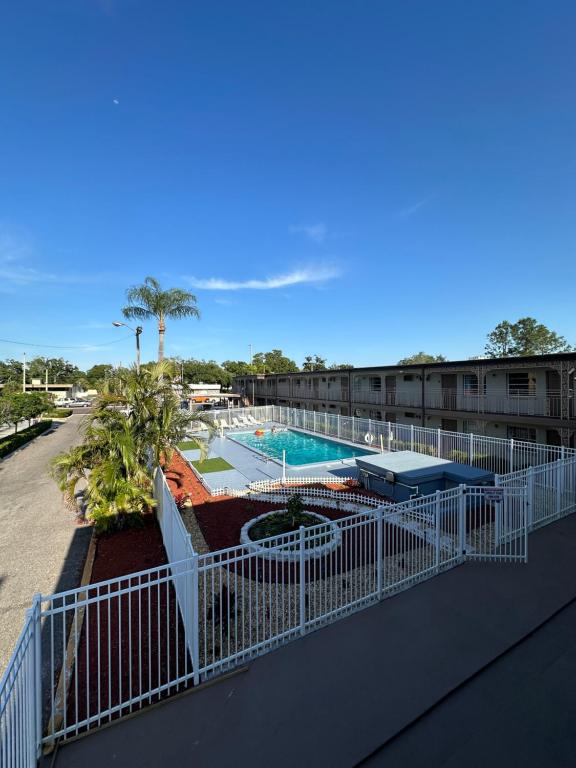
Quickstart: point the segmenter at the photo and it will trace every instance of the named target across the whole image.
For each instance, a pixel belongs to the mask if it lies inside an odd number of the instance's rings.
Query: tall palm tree
[[[185,290],[177,288],[163,290],[155,278],[147,276],[142,285],[132,287],[126,293],[129,304],[122,311],[125,318],[143,320],[156,318],[158,322],[159,341],[158,352],[158,363],[164,359],[164,346],[165,322],[166,318],[179,319],[187,317],[200,317],[200,313],[196,305],[196,297],[191,293]]]
[[[152,495],[154,467],[163,462],[169,463],[175,445],[183,439],[192,424],[202,422],[208,429],[209,437],[214,433],[213,424],[206,414],[185,412],[180,409],[180,398],[174,393],[173,382],[174,366],[167,360],[139,370],[135,367],[119,371],[116,376],[108,380],[84,426],[85,438],[82,444],[55,458],[52,463],[52,473],[69,502],[74,500],[78,483],[82,481],[87,485],[84,494],[89,519],[95,523],[97,530],[104,530],[138,520],[143,513],[156,506]],[[200,443],[202,456],[206,451],[206,444]]]

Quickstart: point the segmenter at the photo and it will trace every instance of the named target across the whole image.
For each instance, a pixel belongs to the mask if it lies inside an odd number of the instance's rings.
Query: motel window
[[[536,395],[536,379],[534,374],[527,372],[522,372],[520,373],[512,373],[508,374],[508,395],[527,396]]]
[[[479,393],[478,376],[477,374],[463,374],[463,393],[471,395]],[[484,394],[486,394],[486,381],[484,377]]]
[[[406,382],[410,382],[414,380],[414,375],[412,374],[408,374],[403,376],[403,380]]]
[[[536,443],[536,428],[513,426],[508,426],[507,431],[507,438],[527,442]]]
[[[412,412],[404,412],[404,417],[409,418],[416,418],[416,413]]]
[[[378,420],[382,420],[382,412],[379,410],[370,410],[369,413],[369,418],[371,419]]]
[[[463,420],[462,425],[462,432],[469,434],[484,434],[484,423],[480,421],[476,420]]]
[[[382,388],[382,382],[380,376],[371,376],[369,380],[370,392],[381,392]]]

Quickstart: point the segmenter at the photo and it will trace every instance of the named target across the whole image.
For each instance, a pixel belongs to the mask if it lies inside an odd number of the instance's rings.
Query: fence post
[[[511,474],[514,470],[514,440],[512,437],[510,440],[509,458],[509,462],[510,466],[509,471]]]
[[[410,427],[411,446],[411,450],[413,453],[414,449],[414,426],[413,423]]]
[[[494,507],[494,513],[495,521],[494,519],[495,539],[495,547],[500,546],[501,532],[502,512],[500,506],[495,504]],[[494,483],[495,487],[501,487],[501,476],[498,474],[494,474]]]
[[[435,493],[435,561],[436,569],[439,570],[440,562],[440,538],[441,498],[441,493],[438,489]]]
[[[368,426],[367,431],[370,435],[371,433],[371,418],[368,418]]]
[[[192,602],[191,631],[192,635],[191,642],[191,651],[193,671],[193,677],[194,685],[198,685],[200,680],[199,675],[200,662],[199,653],[199,618],[198,614],[199,608],[199,556],[195,553],[192,557],[191,567],[192,569]]]
[[[469,440],[469,463],[472,467],[473,466],[474,454],[474,445],[473,440],[474,436],[473,433],[470,433]]]
[[[305,635],[306,619],[305,590],[305,530],[304,526],[299,526],[299,593],[300,615],[300,634]]]
[[[531,465],[528,469],[527,478],[527,526],[528,530],[531,530],[533,526],[534,516],[534,512],[533,508],[534,502],[534,485],[535,481],[534,474],[534,469]]]
[[[33,605],[31,609],[34,623],[33,635],[34,639],[34,679],[33,683],[34,689],[34,727],[33,731],[35,740],[35,754],[38,759],[41,754],[42,730],[42,661],[41,638],[41,597],[40,593],[36,593],[33,598]]]
[[[466,498],[465,493],[466,486],[460,483],[459,488],[458,507],[459,529],[459,544],[460,558],[464,560],[466,553]]]
[[[313,414],[313,432],[316,433],[316,411],[314,411]]]
[[[388,422],[386,422],[387,426],[387,448],[388,452],[391,452],[391,440],[392,436],[391,429],[391,424],[388,420]]]
[[[352,416],[352,442],[356,441],[355,440],[355,418],[356,417]]]
[[[377,559],[377,586],[378,600],[382,600],[383,584],[383,514],[382,507],[376,508],[377,522],[376,528],[377,542],[376,555]]]
[[[561,459],[555,462],[556,476],[556,514],[559,518],[561,516],[562,508],[562,489],[563,485],[562,480],[562,469],[563,463]]]
[[[337,416],[337,435],[339,439],[341,435],[341,418],[339,413]]]
[[[437,457],[441,459],[441,428],[438,428],[437,433]]]

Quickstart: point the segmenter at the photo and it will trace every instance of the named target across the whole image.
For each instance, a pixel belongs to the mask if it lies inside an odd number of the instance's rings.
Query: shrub
[[[24,445],[46,431],[51,428],[52,424],[51,420],[44,420],[19,432],[0,439],[0,457],[4,457],[18,448]]]
[[[454,462],[467,464],[469,455],[468,452],[455,449],[451,451],[449,455],[449,459]]]
[[[49,418],[66,418],[72,415],[73,412],[72,409],[56,408],[47,411],[44,415]]]

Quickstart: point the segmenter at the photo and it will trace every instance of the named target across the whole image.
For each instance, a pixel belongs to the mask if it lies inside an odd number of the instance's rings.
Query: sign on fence
[[[487,500],[493,503],[498,503],[503,501],[504,497],[504,489],[501,487],[485,487],[484,490],[484,494]]]

